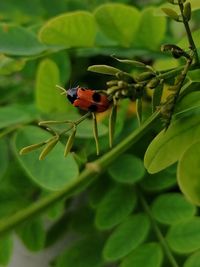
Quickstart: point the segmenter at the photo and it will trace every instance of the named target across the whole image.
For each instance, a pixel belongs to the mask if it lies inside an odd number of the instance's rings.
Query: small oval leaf
[[[13,240],[11,236],[5,235],[7,236],[2,237],[0,240],[0,262],[1,266],[7,266],[12,255],[13,249]]]
[[[30,222],[26,222],[23,226],[16,230],[19,236],[20,237],[27,248],[32,251],[38,251],[44,248],[45,240],[45,231],[41,219],[36,219]]]
[[[196,211],[196,210],[195,206],[194,206],[188,202],[186,200],[180,193],[169,193],[167,194],[163,194],[157,197],[154,201],[152,205],[152,213],[154,217],[158,222],[166,224],[175,224],[189,219],[193,217]]]
[[[142,160],[139,158],[133,155],[128,154],[124,154],[120,156],[110,165],[110,166],[108,170],[112,178],[117,181],[123,183],[128,183],[133,184],[137,182],[142,179],[145,173],[145,171]]]
[[[129,217],[112,232],[110,236],[106,242],[104,247],[103,254],[104,258],[108,261],[115,261],[122,258],[128,254],[133,250],[139,246],[145,239],[149,231],[150,226],[150,222],[147,216],[143,214],[138,214]]]
[[[190,253],[198,249],[200,249],[200,219],[198,216],[187,221],[176,224],[172,226],[171,227],[168,232],[166,237],[169,245],[171,249],[178,253]]]
[[[149,243],[142,245],[134,250],[133,252],[124,259],[120,265],[120,267],[161,267],[163,259],[163,253],[162,249],[158,243]]]
[[[67,112],[69,108],[68,102],[64,96],[60,94],[60,91],[56,88],[56,84],[60,84],[60,75],[58,67],[56,63],[52,60],[48,59],[43,59],[40,63],[37,70],[36,85],[36,103],[37,107],[41,112],[48,113],[63,112]]]
[[[171,167],[167,168],[162,171],[152,175],[148,174],[145,177],[140,183],[143,189],[147,191],[160,191],[172,188],[172,187],[176,186],[176,166],[172,165]]]
[[[136,205],[136,199],[137,201],[136,195],[132,188],[126,186],[118,185],[113,188],[107,192],[97,207],[96,214],[95,222],[98,228],[101,229],[109,229],[113,227],[125,219],[131,212]]]
[[[195,253],[188,257],[183,266],[184,267],[199,267],[200,259],[200,253],[199,251]]]
[[[95,236],[90,236],[78,241],[74,244],[68,249],[60,256],[58,258],[55,266],[58,267],[70,267],[74,266],[79,267],[102,267],[103,265],[103,261],[101,255],[102,248],[103,244],[102,240]]]

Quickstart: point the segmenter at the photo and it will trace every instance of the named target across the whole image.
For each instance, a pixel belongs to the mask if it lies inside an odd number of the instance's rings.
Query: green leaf
[[[200,217],[196,217],[189,220],[173,225],[169,230],[167,234],[167,241],[172,250],[178,253],[190,253],[198,249],[200,249]]]
[[[70,54],[65,50],[61,50],[57,52],[59,53],[54,53],[50,55],[50,59],[53,60],[56,64],[59,70],[60,78],[60,84],[65,85],[70,81],[72,73],[71,72],[71,61]],[[76,70],[77,72],[77,69]]]
[[[96,214],[95,222],[96,226],[100,229],[109,229],[113,227],[124,220],[132,211],[135,208],[137,199],[134,190],[128,186],[116,185],[116,186],[111,189],[111,190],[107,192],[97,207]]]
[[[46,46],[42,44],[39,42],[34,34],[28,30],[19,26],[14,25],[10,24],[2,23],[0,25],[0,53],[3,53],[7,55],[22,56],[30,56],[37,55],[41,53],[46,50]]]
[[[113,40],[117,41],[119,45],[126,47],[130,47],[133,42],[134,41],[136,32],[138,28],[139,23],[140,15],[139,11],[134,7],[133,7],[126,5],[120,4],[116,4],[112,3],[114,4],[107,4],[99,6],[95,11],[95,17],[97,21],[99,26],[103,33]]]
[[[145,176],[145,177],[141,182],[140,184],[144,190],[149,191],[159,191],[168,189],[176,185],[176,166],[172,165],[171,167],[167,168],[162,171],[152,175],[149,174]]]
[[[115,75],[120,72],[121,72],[121,70],[111,66],[107,65],[93,65],[88,67],[88,71],[94,72],[97,73],[111,75]]]
[[[175,119],[185,118],[185,117],[194,115],[195,113],[196,115],[200,113],[200,92],[198,91],[194,92],[192,92],[188,94],[184,97],[181,100],[177,106],[175,110],[174,115]]]
[[[94,43],[96,32],[96,24],[93,16],[91,13],[84,11],[77,11],[60,15],[48,21],[41,29],[39,35],[41,41],[47,44],[63,46],[68,47],[90,47],[94,45]]]
[[[172,19],[176,20],[174,21],[179,21],[179,14],[178,16],[177,12],[170,8],[162,8],[162,11],[168,16]]]
[[[120,156],[119,156],[110,166],[108,170],[112,178],[117,181],[122,183],[126,183],[133,184],[137,182],[142,179],[145,173],[145,171],[142,160],[139,158],[133,155],[128,154],[124,154]]]
[[[4,107],[0,107],[0,129],[12,126],[18,125],[29,122],[33,120],[37,117],[37,114],[34,114],[34,112],[31,107],[27,106],[19,105],[8,105]]]
[[[83,138],[93,138],[93,122],[90,120],[85,120],[80,124],[78,125],[77,130],[76,137]],[[108,132],[108,127],[106,126],[102,123],[98,122],[98,133],[99,137],[106,135]]]
[[[7,143],[5,139],[0,139],[0,179],[2,179],[8,167],[9,161],[8,154],[8,150]]]
[[[90,236],[92,237],[87,237],[77,242],[72,246],[65,252],[60,256],[59,256],[55,266],[58,267],[70,267],[74,266],[79,267],[99,267],[103,266],[103,261],[101,257],[101,253],[103,242],[102,244],[102,240],[100,240],[95,236]]]
[[[175,224],[189,219],[193,217],[196,211],[196,207],[191,204],[179,193],[166,193],[168,194],[163,194],[157,197],[154,201],[152,205],[152,213],[155,219],[159,222],[165,224]]]
[[[153,8],[148,8],[144,9],[141,15],[140,25],[139,26],[134,45],[140,48],[147,48],[153,50],[157,50],[163,39],[166,31],[166,19],[163,17],[158,17],[154,16],[155,9]]]
[[[129,217],[114,230],[106,242],[104,247],[103,254],[105,260],[110,261],[115,261],[122,258],[128,254],[133,250],[143,243],[148,233],[150,226],[150,222],[147,216],[143,214],[138,214]]]
[[[191,82],[200,82],[200,71],[198,68],[197,70],[189,71],[188,74],[188,78],[189,78]]]
[[[87,234],[91,234],[92,231],[96,231],[96,229],[94,223],[94,212],[90,207],[86,206],[88,204],[86,203],[81,203],[70,215],[71,215],[69,219],[69,215],[67,220],[69,223],[69,231],[72,231],[79,234],[83,234],[85,237]]]
[[[4,178],[1,182],[0,195],[0,219],[7,217],[10,215],[12,215],[18,211],[30,205],[30,192],[34,189],[36,193],[37,192],[37,188],[33,186],[25,176],[19,167],[15,162],[11,162]]]
[[[36,82],[36,103],[37,107],[40,111],[48,113],[59,112],[66,112],[68,103],[65,96],[61,95],[59,90],[55,87],[60,83],[59,70],[55,62],[49,59],[44,59],[40,64],[38,68]]]
[[[200,183],[199,178],[200,172],[199,157],[200,147],[200,143],[199,141],[197,142],[192,144],[182,155],[178,164],[178,169],[177,173],[178,183],[180,187],[181,190],[190,201],[196,205],[200,206]]]
[[[3,75],[7,75],[11,74],[15,72],[20,72],[18,71],[22,70],[25,65],[26,61],[23,59],[14,59],[10,57],[4,56],[6,55],[1,54],[0,57],[0,74]]]
[[[11,237],[12,236],[3,236],[5,237],[1,237],[0,242],[0,265],[7,266],[11,257],[13,249],[13,241]]]
[[[52,152],[48,156],[45,160],[41,161],[38,160],[40,151],[34,151],[28,154],[21,156],[17,153],[23,146],[43,141],[49,139],[51,135],[38,127],[28,126],[23,128],[17,132],[14,138],[14,149],[17,157],[20,163],[27,173],[29,177],[41,187],[50,190],[61,190],[65,186],[75,181],[78,175],[78,167],[74,159],[70,153],[66,158],[63,157],[64,145],[58,143]]]
[[[168,58],[163,57],[165,58],[159,58],[155,61],[153,65],[154,69],[161,71],[168,69],[175,68],[179,66],[179,62],[173,58],[169,57],[171,58],[166,57]]]
[[[166,15],[162,12],[162,8],[171,8],[172,6],[172,5],[167,3],[168,4],[163,4],[156,9],[155,11],[155,15],[159,16],[163,16]],[[190,0],[190,2],[192,7],[192,11],[194,11],[200,9],[200,2],[195,0]],[[180,13],[180,10],[178,5],[173,5],[173,8],[175,12],[176,10],[176,12]]]
[[[29,250],[34,251],[38,251],[44,248],[45,240],[45,231],[41,219],[34,219],[33,221],[24,223],[19,229],[17,229],[18,236],[20,237],[24,244]]]
[[[143,245],[142,245],[137,248],[128,256],[124,259],[120,265],[120,267],[144,267],[161,267],[163,259],[163,252],[159,244],[157,243],[148,243]]]
[[[49,219],[56,220],[62,216],[65,211],[65,203],[64,201],[60,201],[56,203],[55,204],[50,206],[50,207],[47,211],[47,215]]]
[[[107,193],[114,185],[114,183],[107,175],[103,175],[100,179],[98,179],[92,183],[91,187],[89,188],[88,195],[89,205],[94,209],[96,209],[103,198]]]
[[[144,163],[149,173],[155,173],[160,171],[164,169],[177,161],[188,147],[197,140],[199,139],[200,131],[200,120],[199,116],[194,116],[188,118],[188,117],[183,120],[177,120],[172,123],[166,131],[164,130],[159,133],[151,143],[148,148],[145,154]]]
[[[200,49],[200,30],[195,30],[197,31],[193,31],[192,34],[193,39],[198,49],[199,47]],[[189,43],[188,45],[188,40],[187,36],[184,37],[180,40],[182,41],[179,41],[177,45],[183,49],[188,49]]]
[[[184,267],[199,267],[200,257],[200,253],[199,251],[195,253],[188,257],[183,266]]]

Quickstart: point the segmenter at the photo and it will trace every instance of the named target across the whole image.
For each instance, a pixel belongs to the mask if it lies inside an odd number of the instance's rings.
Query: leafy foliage
[[[28,4],[21,1],[8,0],[0,3],[0,13],[2,20],[0,27],[0,85],[1,89],[0,128],[0,264],[5,266],[9,264],[13,240],[10,230],[14,230],[27,248],[32,251],[39,251],[54,244],[63,237],[74,237],[69,246],[64,247],[53,261],[55,267],[101,267],[109,266],[130,267],[163,267],[195,267],[199,266],[200,232],[199,214],[195,205],[200,206],[199,191],[199,113],[200,109],[199,94],[199,30],[200,6],[197,0],[180,0],[158,1],[161,5],[155,5],[155,1],[145,4],[141,1],[120,0],[116,1],[88,1],[74,0],[54,1],[38,0]],[[95,115],[95,128],[89,112],[83,115],[81,110],[76,110],[66,98],[65,88],[73,88],[78,86],[98,90],[109,98],[110,110]],[[96,145],[100,150],[100,157],[96,157],[93,136],[95,132]],[[22,151],[31,153],[19,156],[19,151],[25,146],[29,146]],[[56,85],[64,87],[62,96]],[[46,227],[45,220],[51,220],[50,226]],[[113,116],[107,117],[111,109]],[[163,127],[160,117],[165,121]]]

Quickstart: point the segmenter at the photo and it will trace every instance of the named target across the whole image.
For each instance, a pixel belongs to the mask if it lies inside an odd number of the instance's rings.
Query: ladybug
[[[77,87],[71,88],[67,90],[67,97],[69,101],[74,105],[72,106],[78,107],[83,110],[85,110],[93,112],[103,112],[107,110],[110,104],[107,96],[101,93],[99,93],[93,90],[79,87],[78,85]]]

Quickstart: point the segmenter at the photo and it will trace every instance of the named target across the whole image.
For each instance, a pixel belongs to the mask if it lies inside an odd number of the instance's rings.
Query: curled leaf
[[[109,142],[110,148],[112,148],[114,135],[115,129],[116,120],[117,114],[117,105],[114,103],[111,110],[109,120]]]
[[[69,137],[65,147],[64,153],[64,157],[66,157],[70,151],[73,145],[76,133],[76,128],[74,125],[74,128],[70,136]]]
[[[54,136],[46,145],[42,151],[39,157],[39,160],[43,160],[55,146],[57,143],[59,139],[59,138],[58,136]]]
[[[45,146],[45,142],[42,142],[35,144],[22,148],[19,153],[21,155],[23,155],[30,152],[35,150],[43,146],[44,144]]]

